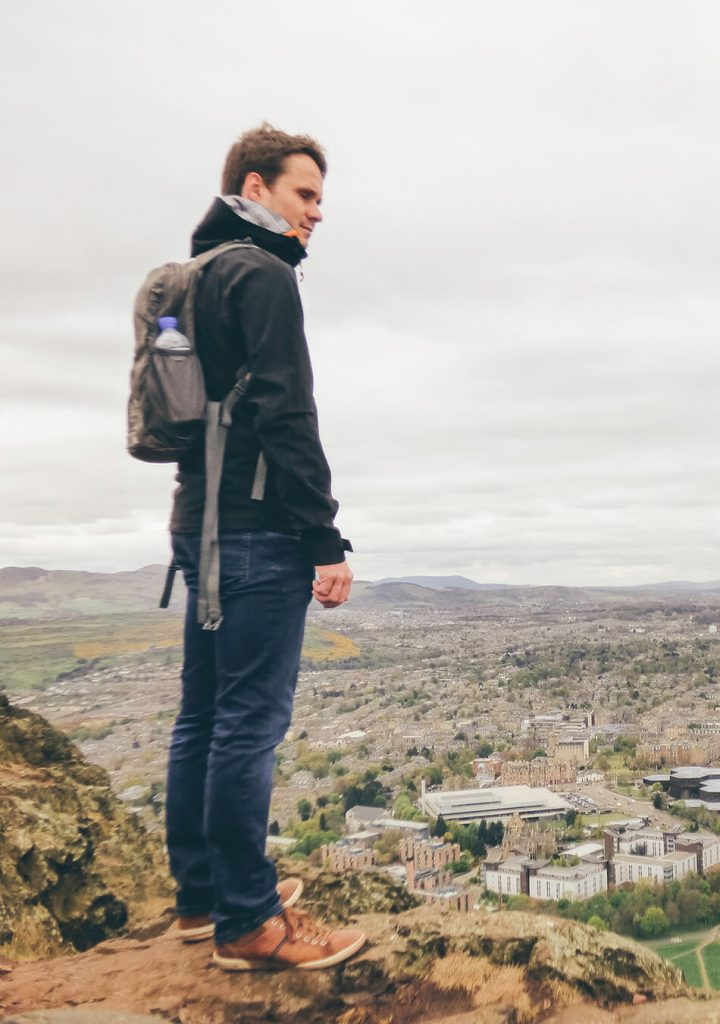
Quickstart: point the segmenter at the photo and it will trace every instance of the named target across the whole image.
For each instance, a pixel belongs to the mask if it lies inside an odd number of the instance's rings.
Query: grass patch
[[[315,662],[326,662],[339,661],[360,656],[360,650],[354,642],[347,637],[335,632],[322,629],[314,625],[307,625],[303,648],[303,657]]]
[[[672,960],[673,964],[682,970],[683,974],[688,985],[698,988],[703,988],[703,980],[697,955],[694,951],[685,954]]]
[[[678,943],[667,943],[654,947],[654,952],[666,959],[674,961],[677,957],[694,951],[698,944],[698,940],[688,940]]]
[[[154,612],[95,616],[79,615],[61,619],[9,622],[3,623],[3,642],[0,648],[0,680],[8,690],[44,689],[64,674],[81,674],[90,669],[109,665],[116,659],[135,654],[145,654],[163,656],[182,649],[183,618],[178,613]],[[358,657],[361,652],[354,642],[341,634],[308,625],[303,651],[304,656],[313,662],[332,663]]]
[[[720,943],[714,942],[704,948],[701,952],[711,987],[715,990],[720,990]]]
[[[30,622],[5,623],[3,627],[3,643],[0,649],[0,679],[9,690],[44,688],[63,673],[82,672],[88,663],[128,654],[177,647],[182,643],[182,619],[176,615],[168,615],[161,612],[151,612],[143,614],[100,616],[81,616]]]

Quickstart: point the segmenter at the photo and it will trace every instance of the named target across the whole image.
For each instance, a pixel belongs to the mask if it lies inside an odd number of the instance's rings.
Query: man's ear
[[[262,195],[266,188],[264,181],[260,174],[256,172],[250,172],[246,175],[240,196],[257,202],[261,199]]]

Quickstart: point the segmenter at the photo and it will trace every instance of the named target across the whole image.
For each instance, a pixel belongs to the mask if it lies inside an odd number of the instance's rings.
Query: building
[[[418,893],[426,902],[444,911],[470,912],[473,908],[469,891],[459,886],[449,886],[444,888]]]
[[[401,839],[399,846],[400,857],[404,861],[413,860],[417,870],[440,869],[450,864],[460,860],[461,852],[459,844],[444,843],[441,839],[422,841],[410,837]]]
[[[473,773],[477,778],[488,779],[491,781],[498,778],[500,775],[503,763],[503,756],[496,752],[485,758],[474,758],[471,764]]]
[[[412,857],[405,861],[406,875],[406,883],[409,890],[413,892],[425,892],[450,886],[452,876],[450,872],[435,868],[419,868]]]
[[[518,857],[501,861],[491,862],[489,857],[483,865],[481,875],[486,889],[501,895],[519,895],[524,892],[527,894],[527,887],[524,880],[524,875],[526,868],[531,863],[527,858]]]
[[[385,814],[384,809],[359,805],[355,805],[348,810],[345,814],[345,825],[348,832],[351,833],[364,831],[374,820]]]
[[[650,786],[658,784],[674,798],[686,801],[694,801],[696,806],[706,806],[712,809],[720,809],[720,768],[691,765],[672,767],[669,773],[654,773],[643,777],[643,784]]]
[[[555,758],[538,757],[530,761],[504,761],[501,767],[501,782],[503,786],[516,785],[543,786],[559,786],[576,784],[577,778],[577,768],[575,764]]]
[[[348,810],[345,815],[346,830],[350,833],[369,831],[379,833],[389,830],[396,830],[408,836],[412,836],[418,839],[428,839],[430,832],[428,822],[410,821],[389,817],[386,808],[370,807],[356,805]]]
[[[397,831],[406,837],[412,837],[418,840],[428,839],[430,832],[428,822],[397,819],[391,817],[383,816],[374,820],[371,827],[380,831]]]
[[[569,809],[570,805],[558,795],[545,788],[525,786],[498,786],[480,789],[426,792],[423,784],[421,795],[421,806],[423,815],[441,816],[447,821],[469,822],[484,820],[493,821],[497,820],[504,821],[516,814],[523,819],[557,818]]]
[[[487,889],[502,895],[527,895],[536,900],[558,900],[563,898],[573,900],[587,899],[599,892],[607,891],[608,879],[605,861],[583,862],[575,865],[565,864],[561,861],[532,860],[524,858],[514,858],[497,864],[485,864],[483,871],[483,878]]]
[[[325,845],[320,848],[322,861],[328,864],[331,870],[338,872],[351,871],[364,871],[373,869],[375,865],[375,851],[367,847],[354,845],[345,839],[329,845]]]
[[[290,854],[299,841],[295,837],[290,837],[268,835],[266,839],[266,850],[273,850],[283,854]]]
[[[702,873],[720,863],[720,837],[708,834],[684,832],[681,826],[664,830],[647,827],[641,819],[605,829],[603,845],[591,842],[568,848],[560,858],[540,859],[519,855],[503,856],[501,849],[490,850],[482,871],[482,876],[487,889],[502,895],[525,895],[538,900],[586,899],[606,890],[609,883],[619,885],[644,881],[654,884],[663,884],[684,878],[692,872]],[[569,863],[570,857],[580,863]]]
[[[381,835],[381,831],[377,829],[364,829],[364,830],[348,834],[342,837],[348,842],[356,846],[361,846],[366,848],[372,846]]]
[[[587,899],[600,892],[606,891],[608,886],[607,868],[604,862],[565,865],[549,863],[535,871],[530,870],[528,880],[529,889],[528,894],[531,898],[542,900],[557,900],[562,899],[579,900]]]
[[[596,713],[592,708],[589,712],[570,715],[559,710],[536,715],[522,720],[520,729],[521,735],[532,735],[538,738],[548,738],[553,734],[558,735],[564,733],[581,733],[594,728],[597,724]]]
[[[668,729],[667,735],[647,737],[637,746],[637,755],[649,764],[686,765],[706,765],[720,757],[720,738],[709,729],[706,733],[698,732],[683,732],[675,738],[670,738]]]
[[[691,850],[666,854],[660,857],[645,856],[640,854],[617,854],[613,859],[611,867],[611,880],[617,885],[645,880],[658,885],[681,879],[696,869],[697,857]]]
[[[590,759],[589,738],[552,735],[549,742],[549,752],[551,756],[561,761],[568,762],[578,767],[584,767]]]
[[[682,878],[697,868],[698,859],[697,850],[677,849],[678,838],[683,831],[682,825],[666,830],[647,827],[624,829],[606,829],[604,833],[605,854],[610,863],[610,881],[617,885],[643,880],[661,884]]]
[[[694,870],[701,875],[711,868],[720,864],[720,836],[703,833],[695,833],[685,832],[675,838],[675,847],[677,851],[686,852],[694,852],[697,858]]]
[[[421,847],[421,855],[426,863],[441,857],[437,844],[413,844],[411,840],[405,840],[401,847],[404,856],[409,853],[405,861],[407,887],[414,894],[443,910],[456,910],[467,912],[471,909],[471,901],[469,892],[461,886],[452,884],[452,874],[440,867],[428,866],[424,868],[417,864],[413,853],[414,848]],[[459,858],[459,846],[451,844],[440,844],[446,849],[442,856],[453,857],[445,863],[450,863]],[[437,847],[434,851],[429,849],[432,845]]]

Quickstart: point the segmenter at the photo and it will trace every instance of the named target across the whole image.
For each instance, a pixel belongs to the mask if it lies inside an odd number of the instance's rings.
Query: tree
[[[268,834],[272,836],[276,836],[280,834],[280,828],[278,820],[273,820],[269,825],[268,830]]]
[[[313,808],[311,803],[307,799],[303,798],[297,802],[297,811],[302,821],[306,821],[311,817]]]
[[[493,751],[493,745],[485,739],[477,747],[475,752],[477,757],[481,758],[485,758],[489,756]]]
[[[385,865],[399,861],[399,845],[402,838],[401,830],[388,829],[373,843],[373,848],[377,854],[377,865]]]
[[[577,812],[574,808],[569,808],[565,814],[565,820],[568,827],[571,828],[575,825],[577,817]]]
[[[655,792],[652,799],[653,806],[657,809],[664,809],[664,803],[663,796],[661,792]]]
[[[647,938],[657,937],[663,934],[668,930],[670,922],[663,909],[659,907],[649,906],[642,915],[635,915],[634,922],[639,933],[642,937]]]
[[[443,837],[448,830],[448,827],[442,815],[439,815],[433,827],[431,834],[436,837]]]
[[[587,922],[588,925],[600,931],[606,931],[608,928],[608,923],[601,917],[597,915],[592,915]]]

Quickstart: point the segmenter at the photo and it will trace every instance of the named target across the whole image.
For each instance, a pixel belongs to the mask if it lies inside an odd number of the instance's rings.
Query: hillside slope
[[[0,945],[12,955],[44,950],[83,949],[121,931],[148,899],[170,891],[160,846],[113,795],[106,772],[86,762],[75,746],[40,716],[14,707],[0,694]]]

